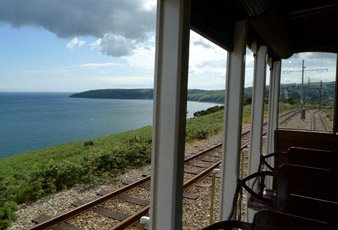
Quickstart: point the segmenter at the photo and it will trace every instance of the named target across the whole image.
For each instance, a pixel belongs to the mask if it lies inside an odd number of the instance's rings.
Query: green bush
[[[128,160],[124,159],[122,152],[121,154],[121,150],[114,150],[113,152],[109,153],[103,153],[103,154],[98,156],[96,166],[98,171],[102,172],[111,171],[109,170],[124,169],[126,166],[127,168],[127,161]]]
[[[0,230],[2,230],[8,228],[10,225],[17,217],[16,212],[15,214],[16,209],[16,205],[13,203],[2,203],[4,204],[0,204]]]
[[[213,106],[215,107],[211,107],[205,110],[198,111],[193,114],[195,118],[196,117],[204,116],[206,115],[220,111],[224,109],[224,106]]]
[[[14,182],[9,178],[0,177],[0,230],[5,229],[10,226],[11,222],[15,220],[17,216],[16,217],[15,210],[16,212],[16,207],[15,203],[8,201],[12,199],[13,195],[12,186],[10,185]]]
[[[201,140],[202,139],[206,139],[208,134],[209,133],[205,130],[202,130],[200,129],[196,131],[195,136],[196,138]]]

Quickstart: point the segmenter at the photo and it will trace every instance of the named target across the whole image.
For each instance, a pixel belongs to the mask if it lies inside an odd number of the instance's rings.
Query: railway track
[[[323,114],[325,113],[322,111],[321,111],[319,116],[320,116],[322,122],[324,126],[326,131],[330,131],[330,128],[327,120],[324,116]]]
[[[76,218],[86,212],[93,212],[100,216],[104,216],[108,218],[114,219],[113,226],[109,229],[124,229],[134,224],[143,216],[147,215],[149,210],[150,182],[150,176],[145,175],[143,179],[127,185],[113,192],[101,191],[98,198],[87,203],[80,201],[73,204],[75,208],[67,212],[53,218],[43,215],[38,217],[33,221],[37,224],[30,229],[34,230],[47,229],[68,229],[73,230],[82,229],[73,224],[72,223],[72,219]],[[189,157],[185,159],[184,176],[184,190],[206,177],[216,168],[221,164],[221,143]],[[125,202],[138,207],[131,215],[127,215],[124,213],[115,211],[107,207],[106,203],[113,202]],[[300,112],[295,110],[285,113],[280,116],[280,122],[284,122]],[[242,150],[248,147],[250,135],[250,131],[247,131],[242,134]],[[129,195],[131,190],[147,190],[146,198],[141,198]],[[198,194],[184,192],[184,197],[195,200]],[[267,122],[263,124],[266,126]],[[265,130],[264,135],[267,134]]]
[[[330,129],[327,120],[324,116],[323,113],[325,113],[321,110],[318,110],[312,113],[311,122],[311,130],[315,130],[330,131]]]

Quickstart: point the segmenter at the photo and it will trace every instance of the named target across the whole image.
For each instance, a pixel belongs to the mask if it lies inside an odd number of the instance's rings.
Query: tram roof
[[[191,27],[193,30],[227,50],[231,52],[233,45],[233,30],[236,20],[248,20],[248,44],[255,41],[259,44],[266,44],[270,48],[269,52],[272,57],[284,59],[290,57],[293,53],[313,51],[338,53],[338,0],[234,0],[216,1],[196,0],[192,0]]]

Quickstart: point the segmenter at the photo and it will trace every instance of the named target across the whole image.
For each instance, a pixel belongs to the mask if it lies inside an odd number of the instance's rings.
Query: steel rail
[[[60,223],[72,218],[108,200],[137,186],[150,180],[150,176],[146,176],[146,177],[142,179],[124,187],[111,193],[107,194],[87,203],[73,209],[63,214],[57,216],[51,219],[41,223],[29,229],[32,230],[40,230],[50,228],[55,226]],[[129,217],[111,229],[123,229],[129,226],[138,220],[141,216],[146,215],[149,209],[149,206],[144,208],[135,214]],[[221,159],[208,168],[185,183],[184,182],[183,188],[189,187],[194,183],[204,177],[221,163]],[[185,163],[190,161],[215,149],[220,147],[223,144],[219,144],[212,147],[193,155],[189,157],[184,160]],[[246,135],[251,132],[249,130],[242,133],[242,136]],[[241,147],[241,151],[242,150],[247,147],[249,143],[248,143]],[[286,113],[280,116],[284,116],[290,113],[295,112],[293,111]],[[295,114],[293,114],[286,119],[284,121],[291,118]],[[269,122],[265,122],[264,125],[265,125]]]
[[[311,120],[311,130],[315,130],[316,126],[316,114],[320,111],[319,110],[315,111],[312,115]]]
[[[121,230],[126,228],[130,226],[137,221],[143,216],[147,214],[149,210],[150,206],[148,206],[146,207],[135,214],[129,217],[112,228],[112,230]],[[198,181],[207,176],[210,172],[221,164],[221,160],[218,161],[206,169],[199,174],[195,176],[183,184],[183,189],[185,189],[189,187]],[[249,142],[242,146],[240,150],[242,151],[244,149],[248,147],[249,143]],[[247,134],[249,132],[246,132],[241,135]]]
[[[31,230],[40,230],[50,228],[58,224],[76,216],[84,212],[85,211],[90,209],[101,203],[129,190],[149,180],[150,180],[150,176],[146,177],[133,183],[113,192],[98,198],[94,200],[75,208],[65,213],[46,221],[39,224],[31,228]]]
[[[322,123],[324,124],[326,131],[330,131],[329,124],[328,126],[327,121],[323,116],[323,111],[321,111],[320,115]]]
[[[300,110],[293,110],[291,111],[286,113],[280,116],[280,118],[285,116],[287,117],[283,120],[278,123],[281,124],[285,122],[293,117],[299,113],[300,113]]]
[[[143,216],[146,215],[150,208],[150,206],[147,206],[147,207],[143,209],[137,213],[133,215],[121,222],[117,225],[111,228],[114,230],[121,230],[126,228],[130,226],[137,221]],[[212,170],[220,165],[221,161],[220,159],[219,161],[218,161],[206,169],[183,184],[183,189],[185,189],[208,175]]]
[[[99,204],[119,195],[120,194],[140,185],[141,184],[146,182],[150,180],[150,176],[146,176],[146,177],[140,180],[126,186],[120,189],[108,194],[98,198],[92,201],[75,208],[69,211],[37,225],[29,229],[34,230],[40,230],[50,228],[58,224],[76,216],[98,205]],[[184,162],[186,163],[211,151],[221,146],[223,144],[219,144],[193,155],[185,159]]]

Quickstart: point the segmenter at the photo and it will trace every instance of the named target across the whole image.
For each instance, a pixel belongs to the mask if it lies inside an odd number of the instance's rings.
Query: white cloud
[[[106,33],[103,37],[98,39],[93,43],[91,45],[92,49],[100,51],[101,53],[106,55],[118,57],[131,55],[133,52],[133,41],[122,36],[115,35],[110,33]]]
[[[143,8],[148,11],[151,11],[155,9],[157,4],[157,1],[155,0],[142,0]]]
[[[72,49],[80,47],[84,45],[85,43],[85,41],[81,40],[80,40],[76,37],[75,37],[71,40],[70,40],[66,47],[69,49]]]
[[[336,59],[337,55],[332,53],[314,52],[306,52],[302,53],[297,53],[288,59],[282,61],[282,70],[281,83],[301,83],[301,78],[302,60],[304,60],[305,71],[304,74],[304,80],[306,83],[309,79],[313,82],[317,82],[321,80],[326,81],[334,81],[336,72]],[[319,70],[317,71],[308,71],[310,70]]]
[[[143,45],[136,47],[133,52],[133,55],[126,57],[126,59],[129,65],[130,66],[134,68],[140,68],[150,70],[153,72],[155,67],[155,49],[154,45],[150,46],[144,45],[145,46],[141,46]]]
[[[227,52],[223,49],[203,38],[195,32],[191,31],[190,36],[190,45],[189,68],[189,74],[205,74],[212,73],[224,77],[226,72],[226,60]]]

